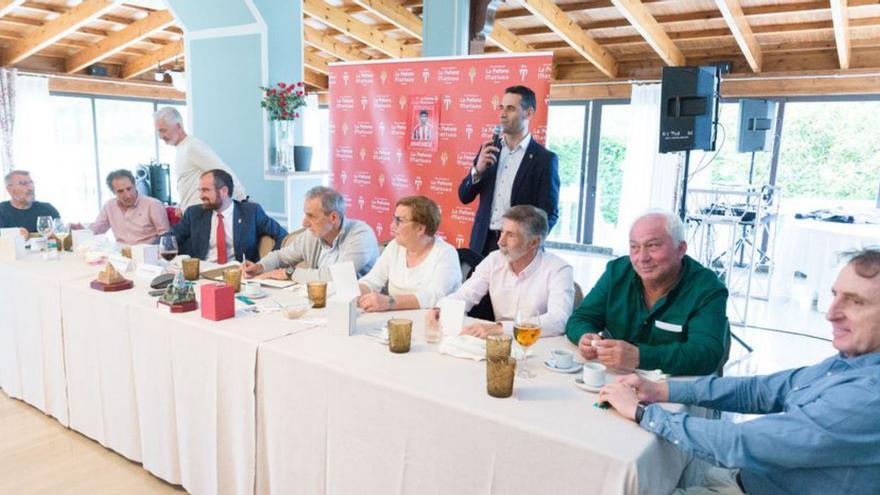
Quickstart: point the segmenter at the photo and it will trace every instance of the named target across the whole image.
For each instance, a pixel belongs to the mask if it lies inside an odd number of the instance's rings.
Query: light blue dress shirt
[[[766,414],[758,418],[740,423],[692,417],[683,413],[670,413],[656,404],[647,407],[641,423],[642,427],[659,435],[696,457],[727,468],[741,468],[741,481],[748,494],[880,494],[880,352],[852,358],[840,354],[813,366],[757,377],[731,378],[706,377],[693,382],[669,381],[669,401],[747,414]]]

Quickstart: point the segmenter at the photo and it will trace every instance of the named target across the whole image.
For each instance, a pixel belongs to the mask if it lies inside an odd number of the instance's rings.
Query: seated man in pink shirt
[[[90,229],[96,234],[101,234],[112,228],[114,235],[119,243],[131,245],[138,244],[153,244],[157,242],[159,237],[170,229],[167,213],[161,202],[154,198],[140,195],[136,189],[134,176],[129,170],[122,169],[111,172],[105,181],[115,195],[115,199],[108,200],[104,205],[95,221],[90,225]]]

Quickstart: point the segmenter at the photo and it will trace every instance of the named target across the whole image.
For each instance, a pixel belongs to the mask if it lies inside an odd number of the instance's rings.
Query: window
[[[52,202],[66,220],[87,223],[95,218],[102,204],[113,196],[105,184],[107,173],[123,167],[134,172],[138,166],[155,160],[173,165],[175,149],[160,142],[154,130],[152,115],[159,107],[171,106],[180,111],[186,122],[186,107],[178,103],[165,103],[128,99],[91,97],[75,95],[51,94],[49,100],[53,116],[52,127],[46,139],[32,139],[27,143],[38,143],[50,150],[43,159],[28,160],[37,186],[37,198]],[[36,153],[37,148],[29,145],[29,149],[21,149],[24,155]],[[172,198],[176,200],[176,186],[172,169]]]
[[[626,153],[629,125],[629,104],[601,104],[601,122],[599,130],[600,134],[597,169],[597,191],[595,205],[593,210],[594,220],[593,240],[597,245],[610,246],[618,228],[618,214],[623,175],[621,168]]]
[[[558,155],[559,163],[559,173],[561,184],[559,202],[559,217],[556,225],[549,235],[550,240],[566,242],[578,242],[583,175],[585,127],[586,106],[579,104],[577,105],[554,105],[549,107],[547,141],[548,147]]]

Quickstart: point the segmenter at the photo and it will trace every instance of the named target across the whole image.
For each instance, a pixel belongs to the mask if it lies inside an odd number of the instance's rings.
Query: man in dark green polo
[[[607,366],[617,368],[661,369],[666,373],[674,375],[706,375],[717,371],[726,359],[729,337],[726,309],[728,291],[715,274],[685,254],[687,250],[682,222],[675,214],[653,209],[638,218],[630,228],[630,255],[610,261],[600,279],[566,323],[566,336],[577,345],[583,357],[590,360],[597,359]],[[597,333],[606,329],[611,338],[603,339]]]

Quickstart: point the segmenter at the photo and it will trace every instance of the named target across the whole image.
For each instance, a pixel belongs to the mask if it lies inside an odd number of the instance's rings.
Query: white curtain
[[[15,84],[17,72],[15,69],[0,68],[0,146],[2,146],[2,150],[0,150],[0,170],[3,175],[14,169],[13,140],[13,133],[15,117],[15,109],[16,97]]]
[[[613,246],[615,253],[624,254],[628,252],[629,225],[640,213],[649,208],[661,208],[674,210],[678,189],[681,154],[662,154],[658,153],[659,143],[659,127],[661,100],[661,84],[645,84],[633,85],[630,109],[631,123],[625,157],[621,168],[623,173],[621,196],[619,204],[617,237]]]
[[[48,79],[44,77],[20,76],[16,77],[15,90],[15,123],[13,135],[13,147],[15,151],[15,161],[14,168],[29,171],[36,184],[36,200],[51,202],[51,185],[59,181],[59,175],[53,173],[53,156],[55,145],[55,132],[49,96]]]

